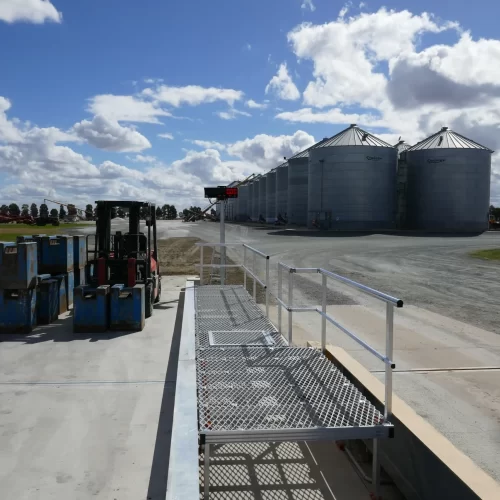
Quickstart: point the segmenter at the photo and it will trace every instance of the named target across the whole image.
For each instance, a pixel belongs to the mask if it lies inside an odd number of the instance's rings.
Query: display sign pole
[[[220,250],[220,281],[221,285],[225,285],[225,268],[226,258],[225,237],[225,209],[226,201],[222,199],[219,203],[221,204],[220,217],[220,245],[221,243]]]

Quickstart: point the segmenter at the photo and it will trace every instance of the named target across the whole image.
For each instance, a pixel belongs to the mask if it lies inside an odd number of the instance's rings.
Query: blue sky
[[[392,143],[401,135],[410,142],[420,140],[445,123],[494,149],[499,149],[500,44],[497,23],[500,5],[482,0],[474,2],[339,2],[322,0],[226,1],[105,0],[0,0],[0,196],[3,201],[31,202],[54,196],[80,203],[106,197],[145,195],[157,202],[173,202],[182,206],[200,199],[202,185],[234,179],[275,167],[281,159],[341,130],[353,120]],[[500,202],[498,159],[493,157],[492,200]]]

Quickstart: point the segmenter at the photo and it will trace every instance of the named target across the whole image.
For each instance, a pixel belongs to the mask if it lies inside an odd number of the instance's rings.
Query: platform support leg
[[[210,446],[209,444],[205,444],[204,455],[204,500],[209,500],[209,488],[210,478],[209,473],[210,451]]]
[[[373,494],[374,492],[375,500],[381,498],[380,487],[380,474],[379,451],[379,443],[377,438],[373,439],[372,460],[372,485],[374,489]]]

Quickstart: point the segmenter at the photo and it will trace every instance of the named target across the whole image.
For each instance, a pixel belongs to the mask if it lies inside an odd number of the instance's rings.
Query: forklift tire
[[[161,279],[159,275],[158,280],[158,291],[157,296],[154,301],[155,304],[159,303],[161,299]]]
[[[153,288],[152,284],[148,284],[146,287],[145,292],[145,317],[148,318],[152,316],[153,312]]]

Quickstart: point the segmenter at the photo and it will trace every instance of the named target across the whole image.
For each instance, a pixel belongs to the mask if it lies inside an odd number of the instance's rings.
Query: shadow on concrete
[[[374,235],[387,236],[412,237],[441,238],[452,238],[475,237],[480,236],[483,232],[466,233],[452,232],[435,232],[413,231],[333,231],[308,230],[302,229],[285,229],[274,231],[268,231],[268,234],[274,236],[283,236],[306,237],[310,238],[317,237],[323,238],[356,237],[370,236]],[[265,230],[270,228],[261,228]]]
[[[171,435],[175,402],[175,388],[177,372],[182,327],[185,293],[184,287],[180,293],[178,306],[168,362],[160,411],[156,438],[147,496],[147,500],[164,500],[166,495],[171,441]]]

